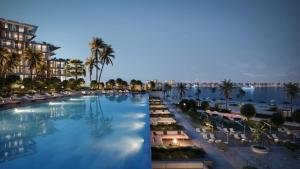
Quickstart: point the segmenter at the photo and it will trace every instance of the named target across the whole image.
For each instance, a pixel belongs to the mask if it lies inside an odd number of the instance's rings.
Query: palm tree
[[[25,59],[27,62],[30,72],[31,80],[33,77],[33,70],[35,70],[35,72],[37,68],[44,64],[45,60],[44,62],[44,57],[42,52],[35,51],[29,48],[27,48],[24,53],[25,55]]]
[[[220,85],[220,88],[223,92],[224,98],[225,96],[226,104],[226,109],[228,109],[228,100],[231,94],[233,89],[234,89],[234,85],[229,78],[229,80],[227,80],[226,79],[222,81]]]
[[[165,83],[163,87],[164,98],[168,95],[170,94],[168,94],[170,89],[170,87],[172,86],[167,83]]]
[[[246,93],[241,87],[238,91],[237,97],[240,98],[240,106],[242,102],[242,98],[246,95]]]
[[[293,100],[297,98],[298,96],[298,94],[300,91],[299,87],[297,83],[287,83],[289,84],[284,84],[285,90],[287,96],[290,97],[290,104],[291,114],[293,111]]]
[[[3,68],[2,72],[5,77],[7,73],[8,72],[12,73],[14,68],[18,66],[20,62],[20,55],[18,53],[14,52],[8,52],[8,54],[7,52],[2,60],[3,61],[1,65]],[[5,62],[4,60],[5,58]]]
[[[101,76],[103,71],[104,65],[109,65],[109,64],[113,65],[112,58],[114,58],[115,57],[113,48],[112,49],[111,45],[105,45],[105,46],[102,51],[101,53],[100,62],[102,66],[100,70],[99,78],[99,82],[100,82]]]
[[[215,99],[215,95],[214,95],[216,91],[216,87],[212,87],[211,90],[212,93],[214,97],[213,99]]]
[[[103,49],[105,45],[104,41],[100,38],[96,37],[93,37],[92,41],[89,43],[91,50],[92,54],[91,57],[93,58],[96,69],[96,80],[98,83],[98,76],[99,68],[100,70],[98,63],[99,65],[99,63],[101,52]]]
[[[254,124],[252,133],[253,139],[254,142],[257,143],[261,142],[262,138],[262,135],[266,132],[267,128],[265,124],[260,122],[258,123],[256,123]]]
[[[91,55],[90,57],[88,57],[85,63],[85,65],[88,69],[89,71],[90,83],[92,80],[91,79],[94,66],[95,66],[95,61]]]
[[[186,85],[183,83],[180,83],[178,84],[179,96],[181,100],[182,98],[186,93]]]
[[[196,95],[198,100],[200,100],[201,91],[200,86],[197,86],[196,89],[195,95]]]

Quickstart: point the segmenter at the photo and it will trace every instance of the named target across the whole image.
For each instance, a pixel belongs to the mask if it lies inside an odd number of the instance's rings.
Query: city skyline
[[[216,82],[229,78],[236,82],[280,82],[299,81],[300,77],[299,71],[300,55],[300,23],[298,19],[300,15],[300,2],[294,1],[252,1],[245,2],[233,1],[213,3],[201,1],[187,1],[166,1],[162,2],[156,1],[149,2],[143,1],[130,1],[124,2],[118,1],[106,2],[90,1],[86,3],[76,1],[71,4],[49,1],[28,3],[16,1],[2,1],[0,7],[0,17],[27,23],[38,26],[37,39],[49,42],[61,47],[53,57],[85,60],[90,54],[88,43],[95,36],[100,37],[113,46],[116,52],[116,57],[114,61],[114,66],[104,70],[104,80],[120,77],[126,80],[134,79],[149,80],[153,79],[166,80],[173,79],[177,81],[209,81]]]

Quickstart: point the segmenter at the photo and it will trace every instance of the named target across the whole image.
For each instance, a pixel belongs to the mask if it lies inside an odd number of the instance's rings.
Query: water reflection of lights
[[[72,104],[68,102],[49,102],[49,105],[54,105],[52,106],[59,105],[63,105]]]
[[[87,99],[81,98],[71,98],[68,100],[73,101],[80,101],[85,100]]]
[[[81,96],[84,98],[90,98],[99,97],[95,95],[91,95],[89,96]]]
[[[32,109],[30,108],[18,109],[20,108],[15,108],[14,111],[16,113],[32,113],[37,112]]]

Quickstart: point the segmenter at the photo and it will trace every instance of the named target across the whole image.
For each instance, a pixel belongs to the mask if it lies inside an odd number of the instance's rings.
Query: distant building
[[[22,78],[30,76],[30,72],[26,62],[24,58],[23,53],[24,49],[29,48],[36,51],[42,52],[47,65],[47,71],[46,73],[47,77],[51,77],[52,68],[51,63],[56,62],[57,61],[51,61],[51,56],[55,55],[54,51],[60,48],[49,43],[43,42],[40,43],[32,40],[37,36],[35,34],[38,27],[34,25],[19,22],[0,18],[0,48],[6,48],[10,52],[15,52],[21,55],[21,61],[19,66],[15,68],[14,72]],[[33,72],[33,76],[35,76],[36,72]],[[57,72],[61,72],[62,68],[61,70]]]

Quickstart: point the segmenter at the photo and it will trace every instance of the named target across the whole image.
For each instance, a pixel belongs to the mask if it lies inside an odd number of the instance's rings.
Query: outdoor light
[[[178,144],[178,142],[176,138],[174,138],[173,141],[174,144]]]
[[[24,89],[24,85],[23,86],[22,84],[21,89]]]
[[[184,106],[186,106],[186,103],[183,103]]]

